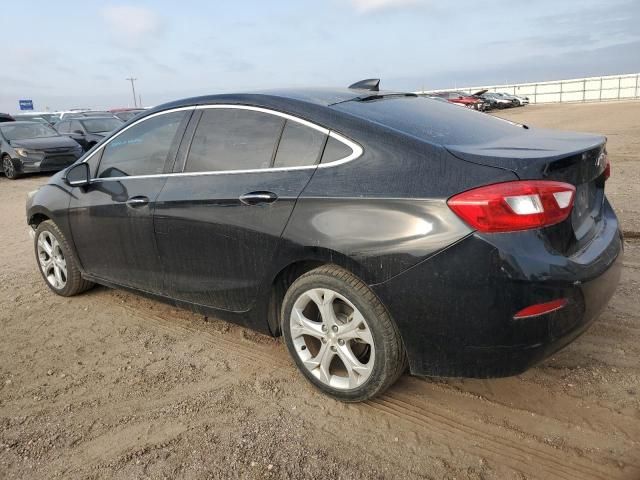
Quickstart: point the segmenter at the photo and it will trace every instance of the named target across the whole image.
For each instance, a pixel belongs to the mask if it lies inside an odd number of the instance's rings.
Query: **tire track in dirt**
[[[370,407],[410,423],[419,425],[429,430],[429,433],[439,441],[446,442],[475,455],[488,458],[492,461],[504,465],[534,478],[588,479],[609,480],[611,472],[588,460],[574,457],[567,458],[566,453],[541,445],[537,445],[530,441],[521,441],[516,443],[497,428],[482,424],[480,429],[475,425],[459,422],[452,413],[431,406],[428,410],[421,409],[394,395],[389,394],[365,403]],[[631,465],[628,473],[640,476],[640,468]]]
[[[138,317],[144,321],[153,321],[155,326],[167,333],[174,333],[178,332],[182,334],[186,333],[196,335],[207,344],[220,349],[230,354],[237,355],[251,362],[255,362],[262,365],[267,359],[272,367],[292,366],[291,362],[287,361],[280,355],[274,355],[274,349],[270,348],[266,349],[256,342],[250,346],[242,344],[242,339],[236,340],[221,332],[212,333],[195,327],[190,325],[183,320],[177,319],[166,318],[160,315],[141,311],[134,307],[123,305],[122,307],[132,316]]]

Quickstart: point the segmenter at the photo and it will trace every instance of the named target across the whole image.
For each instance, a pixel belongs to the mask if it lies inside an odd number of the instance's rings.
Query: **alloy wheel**
[[[7,178],[11,178],[14,176],[15,172],[15,168],[10,158],[6,157],[3,160],[3,170]]]
[[[366,382],[372,372],[375,356],[375,348],[372,334],[366,320],[359,310],[347,299],[339,293],[327,288],[315,288],[306,291],[298,297],[291,312],[290,323],[291,338],[297,354],[308,371],[324,384],[335,389],[346,390],[356,388]]]
[[[40,267],[48,283],[55,289],[60,290],[64,288],[67,282],[67,266],[65,256],[57,239],[50,231],[42,231],[39,236],[37,242],[37,253]]]

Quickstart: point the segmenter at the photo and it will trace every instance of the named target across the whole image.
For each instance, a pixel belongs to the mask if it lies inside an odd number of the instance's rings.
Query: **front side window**
[[[183,131],[180,127],[186,116],[185,111],[179,111],[156,116],[143,121],[133,126],[116,137],[105,146],[99,168],[98,177],[115,177],[158,174],[163,173],[166,160],[173,144],[177,141],[177,136]]]
[[[317,163],[326,139],[326,134],[294,121],[287,120],[278,148],[274,163],[274,167],[282,167],[309,166]]]
[[[250,110],[230,109],[208,109],[204,111],[193,138],[185,168],[186,172],[199,172],[260,169],[269,168],[284,122],[282,118],[271,114]]]

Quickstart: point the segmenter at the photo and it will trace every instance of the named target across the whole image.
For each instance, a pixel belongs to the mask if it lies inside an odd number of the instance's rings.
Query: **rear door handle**
[[[248,205],[269,204],[274,202],[279,198],[275,193],[266,191],[259,191],[257,192],[251,192],[240,196],[239,198],[242,203]]]
[[[145,196],[136,196],[129,198],[126,203],[129,207],[136,208],[144,206],[148,204],[149,202],[149,198]]]

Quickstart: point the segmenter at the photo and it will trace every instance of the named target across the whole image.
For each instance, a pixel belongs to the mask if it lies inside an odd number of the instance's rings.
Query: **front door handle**
[[[278,197],[275,193],[266,191],[259,191],[257,192],[251,192],[240,196],[239,198],[242,203],[246,205],[269,204],[277,201]]]
[[[136,208],[144,206],[148,204],[149,202],[149,198],[145,196],[136,196],[129,198],[126,203],[129,207]]]

